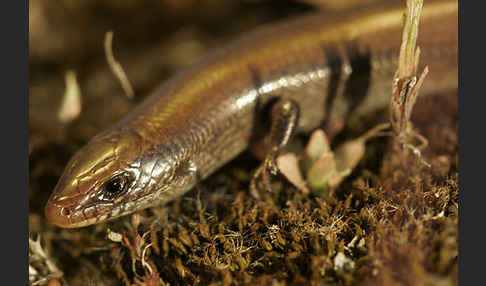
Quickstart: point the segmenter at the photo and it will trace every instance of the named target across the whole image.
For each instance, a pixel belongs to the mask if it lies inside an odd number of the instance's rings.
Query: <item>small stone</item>
[[[348,258],[344,253],[340,252],[335,256],[334,261],[334,270],[341,270],[348,271],[354,268],[355,266],[355,262]]]

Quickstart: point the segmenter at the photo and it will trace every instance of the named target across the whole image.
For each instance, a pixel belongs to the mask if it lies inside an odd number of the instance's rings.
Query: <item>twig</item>
[[[402,33],[402,41],[400,49],[398,68],[394,76],[393,81],[392,97],[390,101],[390,122],[395,136],[403,150],[407,149],[411,149],[416,156],[426,165],[431,166],[421,158],[421,151],[410,143],[410,137],[415,137],[421,140],[423,143],[428,141],[424,137],[413,130],[410,120],[412,111],[418,97],[420,89],[428,72],[428,67],[426,66],[418,78],[417,72],[420,54],[420,48],[416,46],[419,22],[422,10],[423,0],[407,0],[407,9],[404,15],[404,21]]]
[[[113,39],[113,31],[108,31],[105,36],[105,40],[104,44],[106,57],[111,70],[118,79],[127,97],[131,99],[134,97],[134,92],[132,87],[129,81],[127,76],[119,62],[115,60],[113,53],[112,45]]]

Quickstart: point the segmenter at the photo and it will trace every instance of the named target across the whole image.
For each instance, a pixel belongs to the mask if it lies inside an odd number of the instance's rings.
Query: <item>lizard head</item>
[[[94,137],[91,141],[77,152],[68,163],[46,205],[45,214],[49,222],[62,227],[71,228],[85,226],[120,216],[131,212],[136,201],[142,197],[140,186],[148,179],[142,175],[144,166],[140,164],[140,144],[135,136],[122,136],[117,132],[111,132]]]
[[[82,227],[112,219],[149,207],[166,202],[192,187],[195,183],[195,166],[183,162],[180,148],[170,148],[175,144],[153,145],[144,141],[141,137],[129,132],[121,133],[111,131],[97,136],[75,154],[68,163],[45,207],[45,215],[50,222],[58,226],[68,228]]]
[[[95,222],[114,205],[120,200],[123,200],[127,192],[136,181],[136,173],[129,168],[132,159],[126,142],[104,136],[99,136],[94,138],[74,155],[68,163],[45,207],[45,213],[48,220],[61,227],[77,227],[89,225]]]

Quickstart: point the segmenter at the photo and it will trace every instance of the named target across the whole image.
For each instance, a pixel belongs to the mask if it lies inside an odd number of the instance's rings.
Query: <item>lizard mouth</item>
[[[90,225],[96,223],[97,219],[97,213],[95,208],[81,208],[78,204],[69,203],[68,200],[49,200],[45,207],[45,216],[49,222],[60,227],[67,228],[76,228]],[[70,202],[73,199],[69,199]]]
[[[128,203],[125,205],[115,207],[112,202],[99,203],[87,202],[81,203],[74,199],[70,198],[63,200],[49,200],[45,207],[45,216],[49,222],[60,227],[67,228],[76,228],[88,226],[102,221],[115,219],[115,218],[119,217],[129,211],[129,207],[135,205],[132,203]]]

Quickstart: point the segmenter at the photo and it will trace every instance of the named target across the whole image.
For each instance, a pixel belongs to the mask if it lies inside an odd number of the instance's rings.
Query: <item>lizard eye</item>
[[[121,195],[127,191],[130,184],[130,178],[127,176],[123,175],[119,175],[119,176],[114,177],[107,181],[102,187],[102,199],[106,200],[110,200],[115,198]]]

